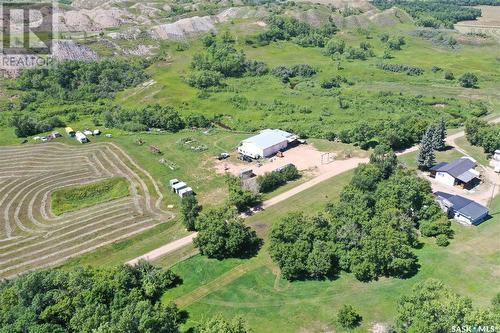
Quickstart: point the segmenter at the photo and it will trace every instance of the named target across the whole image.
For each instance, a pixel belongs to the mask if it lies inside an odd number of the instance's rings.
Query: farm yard
[[[469,7],[460,0],[346,0],[222,3],[155,1],[148,3],[67,0],[61,5],[66,10],[85,5],[85,13],[115,14],[116,25],[87,34],[67,32],[59,37],[79,44],[88,56],[20,72],[17,78],[0,80],[0,305],[0,331],[143,332],[202,332],[215,331],[262,332],[369,332],[373,333],[448,332],[450,323],[480,325],[499,320],[496,314],[500,300],[498,240],[500,236],[500,176],[487,167],[498,144],[500,107],[497,6]],[[137,14],[149,21],[130,25]],[[432,290],[418,287],[435,279]],[[174,28],[181,34],[168,37],[167,31]],[[461,162],[468,155],[476,161]]]
[[[0,151],[0,208],[2,212],[0,235],[0,277],[11,277],[24,271],[61,264],[67,259],[145,231],[164,221],[173,218],[173,214],[164,210],[162,204],[163,196],[156,182],[149,173],[136,164],[122,149],[111,143],[102,143],[79,147],[72,147],[58,143],[51,144],[3,147]],[[114,177],[123,177],[128,183],[130,195],[56,216],[51,210],[51,193],[63,189],[96,183]]]

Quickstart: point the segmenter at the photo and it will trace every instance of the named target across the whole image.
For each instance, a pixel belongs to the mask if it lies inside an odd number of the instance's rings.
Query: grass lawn
[[[450,149],[443,151],[435,151],[436,164],[443,162],[448,162],[463,156],[464,155],[454,149]],[[418,152],[416,151],[398,157],[398,160],[408,167],[415,169],[417,168],[417,160]]]
[[[432,277],[442,280],[457,292],[470,297],[475,305],[487,306],[495,293],[500,291],[500,286],[496,283],[500,265],[498,253],[498,240],[500,236],[500,196],[497,196],[490,207],[492,218],[478,227],[466,227],[453,222],[455,237],[446,249],[435,245],[433,239],[422,239],[424,246],[416,251],[421,267],[416,275],[408,279],[383,278],[378,281],[363,283],[356,280],[351,274],[343,273],[335,280],[289,282],[279,277],[279,271],[269,258],[265,245],[257,256],[246,261],[234,260],[211,260],[199,255],[183,261],[172,267],[186,283],[164,294],[163,301],[177,301],[191,314],[186,328],[214,314],[221,313],[226,317],[243,316],[256,332],[299,332],[342,331],[334,322],[336,312],[344,303],[352,304],[363,317],[362,326],[353,332],[366,332],[375,322],[392,323],[395,314],[397,301],[401,295],[406,294],[415,283]],[[337,198],[341,189],[351,179],[352,171],[335,177],[249,218],[247,221],[265,240],[273,223],[291,211],[302,211],[313,212],[322,209],[326,203]]]
[[[129,238],[100,248],[90,253],[69,260],[61,267],[65,268],[70,267],[75,267],[79,265],[100,266],[119,265],[155,249],[179,238],[187,235],[188,233],[183,226],[178,220],[173,220],[158,225],[149,230]]]
[[[474,146],[470,144],[465,136],[462,137],[457,139],[456,140],[456,144],[461,148],[479,163],[485,166],[489,166],[489,162],[483,148],[478,146]]]
[[[125,177],[114,177],[105,180],[87,184],[62,188],[51,193],[51,210],[56,215],[78,210],[98,204],[124,197],[129,195],[129,183]]]

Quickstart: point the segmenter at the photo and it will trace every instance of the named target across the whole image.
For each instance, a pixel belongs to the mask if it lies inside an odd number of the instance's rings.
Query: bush
[[[377,67],[386,71],[397,72],[404,72],[408,75],[421,75],[425,72],[424,71],[423,69],[418,67],[404,64],[387,64],[381,63],[376,65]]]
[[[357,327],[361,323],[362,319],[361,315],[359,315],[351,305],[343,305],[343,306],[339,311],[337,315],[337,322],[342,328],[351,329]]]
[[[265,75],[269,72],[269,68],[268,67],[264,62],[260,61],[247,61],[246,66],[246,70],[249,75],[254,76],[260,76]]]
[[[445,72],[444,77],[447,80],[454,80],[455,78],[453,73],[451,72]]]
[[[259,186],[259,191],[265,193],[270,192],[283,185],[288,181],[294,180],[300,177],[300,175],[297,169],[294,165],[288,165],[279,171],[275,171],[267,173],[257,178],[257,183]]]
[[[283,82],[288,82],[289,79],[297,76],[306,77],[311,77],[316,74],[316,70],[309,65],[305,64],[298,64],[292,66],[284,65],[280,65],[272,69],[271,73],[275,76],[281,78]]]
[[[326,80],[321,83],[321,87],[325,89],[337,88],[341,86],[342,83],[348,83],[347,79],[343,77],[339,76],[337,76],[327,80]]]
[[[462,87],[469,88],[477,88],[478,78],[475,74],[467,72],[468,73],[463,74],[459,79],[459,81]]]
[[[190,86],[195,87],[200,89],[204,89],[212,87],[217,87],[222,85],[222,81],[224,77],[222,74],[216,71],[206,70],[202,70],[200,71],[196,71],[191,73],[187,76],[186,81]]]
[[[337,54],[343,54],[344,52],[345,47],[345,43],[343,40],[335,38],[331,38],[327,43],[325,47],[324,53],[327,55],[331,56]]]
[[[449,245],[449,241],[447,236],[442,234],[436,237],[436,243],[438,246],[445,247]]]

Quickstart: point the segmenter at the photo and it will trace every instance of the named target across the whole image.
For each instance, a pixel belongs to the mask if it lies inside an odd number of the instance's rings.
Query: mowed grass
[[[246,261],[231,260],[215,261],[199,255],[178,263],[172,269],[184,279],[184,284],[166,293],[163,298],[164,302],[177,301],[183,304],[190,315],[186,328],[214,314],[221,313],[226,317],[243,316],[256,332],[308,332],[343,331],[335,323],[335,314],[343,304],[352,304],[363,317],[363,324],[353,332],[367,332],[374,323],[393,324],[398,299],[409,292],[413,285],[428,278],[439,278],[457,292],[471,298],[476,306],[488,307],[493,295],[500,290],[497,280],[500,269],[500,258],[498,254],[498,240],[500,236],[500,196],[496,196],[490,207],[492,218],[478,227],[465,227],[453,221],[454,238],[449,246],[444,248],[435,245],[434,239],[422,238],[423,246],[416,251],[421,267],[416,275],[408,279],[383,278],[378,281],[363,283],[356,280],[351,274],[343,273],[335,280],[289,282],[279,277],[279,269],[272,263],[267,252],[267,240],[258,256]],[[346,185],[352,176],[352,171],[337,176],[247,219],[247,223],[257,230],[258,234],[266,240],[272,225],[290,211],[305,211],[310,213],[321,210],[329,202],[337,199],[342,187]]]
[[[112,178],[82,185],[68,187],[57,190],[51,193],[51,210],[56,215],[60,215],[64,213],[75,211],[98,204],[106,202],[128,196],[130,194],[129,183],[125,177],[113,177]]]

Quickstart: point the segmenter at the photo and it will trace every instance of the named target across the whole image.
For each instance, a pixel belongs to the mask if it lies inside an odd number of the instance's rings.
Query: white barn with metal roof
[[[272,156],[281,150],[287,148],[288,144],[298,139],[296,135],[277,129],[267,129],[260,132],[260,134],[254,136],[244,140],[240,144],[238,148],[238,152],[243,155],[245,155],[255,159]]]

